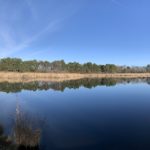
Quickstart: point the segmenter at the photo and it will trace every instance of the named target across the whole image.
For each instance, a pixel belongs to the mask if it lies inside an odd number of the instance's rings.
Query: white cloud
[[[51,33],[55,31],[59,28],[59,25],[63,19],[59,19],[53,20],[46,18],[45,24],[43,24],[39,27],[36,28],[37,24],[36,26],[35,22],[38,24],[42,21],[43,21],[41,17],[40,19],[34,22],[34,20],[30,22],[29,23],[33,27],[32,23],[33,24],[35,25],[36,30],[34,31],[33,32],[31,28],[31,34],[30,31],[30,27],[23,25],[22,27],[23,22],[21,21],[23,21],[28,25],[28,18],[26,18],[19,20],[21,15],[21,17],[24,17],[24,14],[20,14],[23,12],[21,11],[25,9],[21,2],[20,6],[19,4],[16,5],[21,7],[20,8],[15,10],[16,9],[9,10],[5,13],[6,10],[4,8],[2,11],[1,7],[3,6],[0,6],[1,11],[0,20],[0,57],[5,57],[9,56],[30,46],[30,44],[31,44],[37,40],[46,33],[50,34]],[[26,7],[30,10],[30,14],[32,15],[32,17],[37,19],[37,15],[34,7],[30,0],[25,0],[26,3],[28,7]],[[10,7],[7,3],[4,3],[6,9]],[[14,18],[15,15],[15,20]],[[18,20],[17,18],[18,16]]]
[[[15,0],[11,1],[0,1],[0,57],[5,57],[10,56],[25,49],[25,48],[29,48],[32,44],[32,43],[37,41],[38,40],[43,36],[46,34],[51,34],[60,28],[62,22],[72,16],[72,14],[76,12],[70,8],[74,7],[73,3],[71,6],[69,5],[57,5],[60,7],[56,8],[57,4],[55,3],[56,6],[52,9],[49,10],[49,7],[47,7],[47,3],[43,3],[45,4],[41,7],[38,3],[38,8],[36,4],[37,0],[26,0],[22,1]],[[52,8],[52,7],[49,2],[51,1],[47,0],[49,4],[50,8]],[[47,9],[45,12],[44,7],[45,5]],[[38,12],[40,12],[40,16],[39,14]]]
[[[22,50],[25,48],[27,48],[31,43],[35,41],[40,37],[46,33],[48,32],[50,33],[51,31],[51,33],[55,31],[56,29],[56,28],[62,20],[62,19],[59,20],[50,22],[50,23],[39,32],[30,37],[18,44],[15,43],[15,42],[9,34],[10,33],[5,32],[4,31],[2,35],[0,32],[0,36],[5,40],[5,44],[8,45],[4,48],[1,48],[0,51],[1,51],[0,56],[2,57],[6,57],[12,54]]]

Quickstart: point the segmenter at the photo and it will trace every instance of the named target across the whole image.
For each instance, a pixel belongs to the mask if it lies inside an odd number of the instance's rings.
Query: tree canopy
[[[150,72],[150,65],[145,66],[143,67],[139,67],[121,66],[117,66],[113,64],[100,65],[93,63],[89,62],[82,64],[81,64],[77,62],[73,62],[65,63],[65,61],[64,60],[60,60],[51,62],[47,61],[38,61],[36,60],[24,61],[18,58],[2,58],[4,59],[0,59],[0,71],[15,72],[60,72],[79,73],[141,73]]]

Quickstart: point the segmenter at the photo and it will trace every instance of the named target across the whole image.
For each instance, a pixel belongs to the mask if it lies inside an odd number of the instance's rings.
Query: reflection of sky
[[[123,85],[121,84],[116,86],[110,87],[106,87],[102,86],[90,89],[82,88],[75,90],[71,90],[67,89],[63,92],[53,91],[54,90],[32,92],[28,91],[23,91],[18,94],[20,104],[24,111],[34,116],[41,118],[45,118],[45,124],[43,130],[43,144],[50,146],[47,148],[65,148],[80,147],[97,148],[101,143],[104,146],[109,145],[112,141],[113,145],[118,143],[115,141],[119,141],[121,145],[126,144],[122,141],[131,142],[138,142],[142,144],[143,140],[139,140],[141,136],[147,141],[150,136],[150,116],[149,118],[150,110],[149,108],[150,104],[149,98],[150,96],[150,86],[146,84],[131,84]],[[8,94],[0,93],[0,109],[2,113],[0,113],[0,120],[5,122],[6,127],[8,122],[9,124],[10,114],[12,115],[14,112],[16,104],[16,99],[15,94]],[[131,141],[134,139],[136,141]]]
[[[8,94],[1,92],[0,93],[0,124],[1,122],[4,127],[5,125],[5,131],[8,132],[8,128],[9,129],[11,125],[13,120],[11,119],[13,118],[15,114],[16,104],[16,94]]]

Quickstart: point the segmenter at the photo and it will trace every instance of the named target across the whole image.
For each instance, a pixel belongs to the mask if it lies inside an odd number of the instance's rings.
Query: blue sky
[[[70,61],[77,61],[81,63],[91,61],[100,64],[112,63],[120,65],[145,65],[150,63],[150,0],[0,0],[0,57],[19,57],[25,60],[31,59],[46,60],[52,61],[55,60],[63,59],[67,62]]]

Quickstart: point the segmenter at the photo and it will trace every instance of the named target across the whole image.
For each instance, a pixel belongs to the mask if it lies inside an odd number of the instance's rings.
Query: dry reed
[[[3,81],[12,82],[22,82],[39,81],[56,81],[56,82],[68,80],[75,80],[85,78],[146,78],[150,77],[150,73],[116,73],[110,74],[112,73],[107,74],[103,73],[82,74],[78,73],[25,73],[7,72],[0,72],[0,82],[5,82]]]

